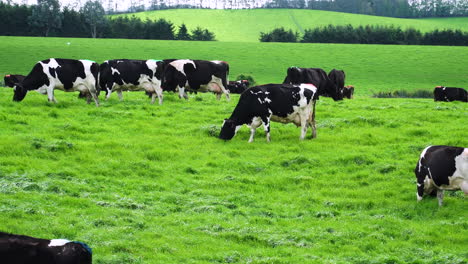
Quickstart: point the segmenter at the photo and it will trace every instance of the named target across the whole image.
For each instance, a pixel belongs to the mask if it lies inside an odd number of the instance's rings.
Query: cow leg
[[[95,90],[90,90],[90,93],[94,100],[97,108],[98,106],[99,108],[99,98],[98,100],[97,94]]]
[[[437,191],[437,197],[439,206],[442,206],[443,204],[444,191],[439,189]]]
[[[185,91],[185,87],[179,87],[179,97],[180,99],[185,98],[187,100],[188,100],[188,96]]]
[[[117,90],[117,93],[120,101],[123,101],[123,97],[122,90]]]
[[[154,89],[159,100],[159,105],[162,105],[163,101],[163,92],[161,88],[159,87],[155,87]],[[154,100],[153,98],[153,104],[154,102],[155,98]]]
[[[316,102],[314,99],[312,106],[312,112],[313,113],[309,114],[308,123],[308,125],[312,127],[312,138],[316,138],[316,129],[315,114],[315,110]]]
[[[310,115],[311,114],[307,115],[307,111],[306,113],[301,113],[300,115],[301,127],[301,131],[300,140],[304,140],[305,137],[307,132],[308,126],[309,121],[308,120]]]
[[[267,143],[268,142],[272,141],[271,140],[270,135],[270,118],[268,117],[263,117],[262,120],[266,136]]]
[[[253,142],[255,133],[257,128],[262,124],[262,122],[260,118],[256,117],[254,117],[250,126],[250,128],[251,134],[248,142],[250,143]]]
[[[417,201],[421,201],[423,199],[424,191],[424,177],[419,175],[418,174],[417,183]]]
[[[57,102],[54,96],[54,85],[52,84],[50,85],[46,88],[48,97],[48,101],[51,102],[57,103]]]

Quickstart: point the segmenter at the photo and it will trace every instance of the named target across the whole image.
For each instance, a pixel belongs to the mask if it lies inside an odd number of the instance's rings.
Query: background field
[[[129,15],[138,17],[144,19],[156,19],[163,18],[172,22],[177,26],[185,23],[190,30],[198,26],[206,28],[215,33],[217,40],[221,41],[242,42],[246,41],[251,42],[258,42],[259,38],[260,32],[267,32],[278,27],[282,27],[302,33],[306,29],[330,24],[339,25],[352,24],[353,26],[364,25],[391,25],[400,26],[404,28],[412,27],[425,32],[437,29],[455,29],[468,30],[468,18],[445,18],[423,19],[403,19],[334,12],[314,10],[286,9],[263,9],[241,10],[211,10],[177,9],[175,10],[166,10],[143,12]]]
[[[370,95],[374,92],[383,91],[426,89],[431,90],[438,85],[465,87],[468,76],[466,65],[468,58],[468,47],[410,46],[376,45],[312,44],[284,43],[200,42],[170,41],[98,39],[39,38],[27,37],[0,37],[0,50],[7,51],[0,54],[0,74],[27,74],[37,61],[52,57],[96,60],[99,63],[105,60],[121,58],[146,59],[188,58],[193,59],[220,60],[229,62],[231,80],[241,73],[252,75],[258,83],[281,83],[284,79],[287,67],[293,66],[308,67],[319,67],[329,71],[334,68],[343,69],[346,73],[346,83],[355,85],[357,95]]]

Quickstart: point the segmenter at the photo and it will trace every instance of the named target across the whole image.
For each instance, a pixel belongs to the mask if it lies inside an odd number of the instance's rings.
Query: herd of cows
[[[345,86],[345,75],[344,71],[334,69],[328,74],[321,68],[288,67],[284,83],[261,85],[249,88],[249,82],[244,80],[232,82],[228,82],[229,64],[223,61],[187,60],[134,60],[122,59],[105,61],[101,64],[87,60],[57,59],[52,58],[36,63],[29,75],[5,75],[5,85],[14,88],[13,101],[22,101],[28,92],[33,90],[47,95],[49,101],[56,102],[53,90],[58,89],[68,92],[79,91],[79,97],[86,98],[89,104],[92,99],[99,107],[99,93],[104,91],[107,100],[114,90],[122,101],[122,91],[145,91],[153,104],[158,96],[159,104],[163,104],[163,91],[178,92],[180,98],[188,98],[186,91],[215,93],[218,99],[224,94],[229,101],[229,93],[240,93],[240,99],[230,117],[224,120],[219,136],[222,140],[230,140],[244,124],[250,126],[250,135],[249,142],[253,142],[256,129],[263,125],[267,141],[270,141],[270,122],[292,123],[301,128],[300,139],[305,139],[309,126],[312,130],[311,137],[316,138],[315,111],[316,100],[321,96],[331,97],[336,101],[353,97],[354,86]],[[417,181],[417,201],[421,200],[425,195],[437,196],[440,207],[443,203],[443,190],[461,190],[468,195],[468,148],[445,146],[429,146],[422,151],[415,169]],[[48,240],[0,232],[0,254],[6,263],[25,264],[33,263],[80,264],[92,264],[92,251],[86,244],[60,239]],[[434,101],[458,101],[468,102],[468,92],[462,88],[436,86],[434,90]]]

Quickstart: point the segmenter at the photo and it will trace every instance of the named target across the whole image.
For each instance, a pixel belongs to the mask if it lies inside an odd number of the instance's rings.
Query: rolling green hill
[[[223,42],[156,41],[152,40],[42,38],[24,37],[0,37],[0,49],[7,51],[0,54],[0,74],[27,74],[36,61],[52,57],[64,58],[89,59],[99,62],[109,59],[127,58],[144,59],[188,58],[192,59],[221,60],[229,62],[231,80],[240,74],[252,75],[259,84],[268,83],[279,83],[284,80],[286,69],[291,66],[308,67],[319,67],[329,71],[334,68],[343,69],[346,73],[346,83],[355,85],[357,95],[369,95],[373,92],[384,91],[425,89],[430,90],[437,85],[466,87],[468,76],[465,65],[468,60],[468,47],[372,45],[326,44]]]
[[[305,29],[332,24],[339,25],[343,24],[362,25],[374,24],[385,25],[396,25],[404,28],[413,27],[424,32],[436,29],[443,29],[447,28],[468,30],[468,18],[421,19],[402,19],[335,12],[312,10],[286,9],[264,9],[242,10],[216,10],[194,9],[177,9],[171,10],[152,11],[130,14],[143,19],[156,19],[163,18],[172,22],[177,26],[184,22],[190,30],[198,26],[206,28],[215,33],[217,41],[246,41],[253,42],[258,41],[260,32],[266,32],[278,27],[282,27],[300,32]]]

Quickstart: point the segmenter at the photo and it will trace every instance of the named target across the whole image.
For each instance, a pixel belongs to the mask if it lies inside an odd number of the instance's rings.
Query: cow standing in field
[[[290,67],[287,71],[287,75],[282,83],[293,84],[310,83],[317,87],[319,96],[323,96],[332,97],[336,101],[343,99],[342,91],[334,81],[330,79],[324,70],[319,68],[308,68]]]
[[[166,91],[174,91],[179,90],[179,97],[188,99],[185,89],[196,92],[205,92],[209,91],[216,94],[218,101],[223,93],[226,95],[227,100],[229,100],[229,90],[226,89],[228,80],[229,68],[228,63],[221,61],[189,60],[170,60],[164,67],[163,78],[161,88]]]
[[[248,80],[239,80],[237,81],[229,81],[227,88],[231,94],[240,94],[244,92],[249,86],[250,84]]]
[[[343,88],[343,97],[346,98],[351,99],[353,98],[354,90],[354,86],[350,85],[348,85]]]
[[[26,76],[22,75],[17,75],[9,74],[4,76],[4,81],[5,87],[14,87],[16,83],[19,83],[23,81]]]
[[[0,232],[0,262],[6,264],[92,264],[92,251],[90,247],[81,242],[70,241],[63,239],[55,239],[49,240],[20,235],[16,235],[3,232]]]
[[[283,84],[268,84],[250,88],[241,94],[239,101],[229,119],[225,119],[220,132],[219,139],[228,140],[232,139],[238,130],[245,124],[250,126],[251,135],[248,142],[253,142],[256,129],[263,124],[267,141],[270,142],[270,121],[285,123],[293,123],[297,126],[301,126],[301,134],[300,139],[303,140],[306,135],[308,127],[312,127],[312,137],[316,138],[315,115],[312,108],[317,98],[317,88],[311,84],[301,84],[297,85]]]
[[[418,201],[422,200],[424,194],[434,195],[436,193],[438,200],[439,206],[442,206],[443,200],[443,194],[444,190],[462,190],[468,196],[468,148],[448,146],[429,146],[424,149],[421,154],[415,169],[415,173],[417,180],[417,199]]]
[[[337,89],[343,93],[345,80],[345,72],[342,70],[340,70],[332,69],[328,75],[329,78],[331,82],[333,82],[337,87]]]
[[[106,94],[106,99],[108,99],[113,91],[116,91],[120,100],[123,100],[122,91],[126,90],[135,91],[145,91],[152,99],[151,103],[153,104],[157,96],[161,105],[163,101],[161,82],[164,62],[155,60],[140,60],[118,59],[106,61],[100,65],[99,78],[99,82],[101,89],[105,90]]]
[[[468,93],[465,89],[452,87],[437,86],[434,90],[434,101],[445,101],[449,102],[459,100],[457,101],[468,102]]]
[[[17,83],[14,87],[14,101],[22,101],[26,95],[28,91],[35,90],[42,94],[47,94],[49,102],[57,102],[54,96],[54,88],[68,92],[77,91],[86,95],[88,104],[91,100],[91,96],[94,99],[96,106],[99,106],[99,101],[97,97],[97,83],[99,67],[97,63],[87,60],[59,59],[53,58],[37,62],[32,70],[24,79],[21,83]]]

